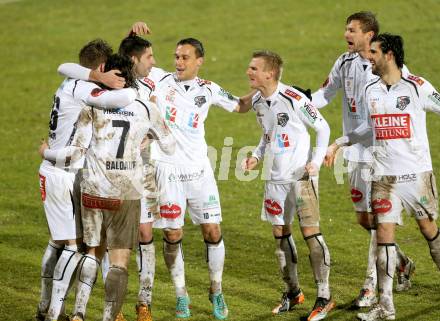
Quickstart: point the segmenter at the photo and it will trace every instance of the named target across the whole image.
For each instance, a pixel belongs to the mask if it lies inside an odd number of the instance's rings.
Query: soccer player
[[[88,247],[88,253],[92,249],[97,250],[106,246],[109,252],[110,268],[105,283],[105,290],[106,294],[103,321],[115,320],[124,299],[128,278],[127,268],[131,249],[137,244],[140,213],[140,200],[143,193],[142,175],[141,143],[149,130],[159,141],[161,147],[165,154],[173,153],[175,143],[174,139],[163,123],[158,110],[149,102],[137,100],[124,108],[112,111],[85,107],[80,115],[77,131],[71,144],[73,156],[79,151],[83,153],[88,149],[86,156],[87,167],[84,173],[84,179],[81,187],[84,233],[84,241]],[[126,81],[127,86],[136,86],[133,70],[133,64],[129,58],[121,55],[112,55],[106,63],[106,69],[119,68]]]
[[[152,158],[155,162],[155,170],[159,194],[160,218],[153,225],[164,230],[164,258],[174,283],[177,300],[176,317],[183,318],[190,317],[189,299],[185,281],[182,241],[185,211],[187,207],[193,223],[200,225],[202,234],[205,240],[209,275],[211,283],[209,294],[209,298],[213,305],[213,313],[215,318],[222,320],[227,319],[228,313],[222,290],[222,277],[225,255],[225,249],[220,227],[221,213],[219,195],[213,172],[208,159],[204,123],[211,105],[217,105],[229,111],[245,112],[250,109],[250,95],[239,98],[235,97],[215,83],[197,77],[198,72],[204,61],[204,49],[201,42],[193,38],[179,40],[175,52],[175,63],[176,71],[165,75],[156,85],[155,95],[158,106],[177,142],[175,155],[169,156],[158,150],[156,144],[152,144]]]
[[[339,146],[349,145],[367,137],[373,137],[374,150],[373,157],[372,208],[377,220],[377,261],[380,296],[379,304],[368,312],[358,314],[359,320],[395,320],[395,313],[392,291],[394,265],[396,260],[395,231],[396,225],[402,225],[401,213],[403,209],[409,214],[414,215],[422,233],[428,243],[433,260],[440,269],[440,233],[435,221],[438,215],[437,192],[432,167],[426,128],[426,111],[432,111],[440,115],[440,94],[426,79],[409,74],[405,76],[402,72],[404,60],[403,39],[398,35],[382,34],[372,38],[369,58],[372,66],[372,72],[381,77],[369,83],[365,88],[365,101],[367,105],[371,122],[336,140],[336,151]],[[331,162],[334,158],[334,152],[330,157]]]
[[[82,232],[80,226],[79,198],[77,197],[79,176],[76,168],[67,163],[58,163],[53,161],[43,160],[39,172],[41,194],[51,237],[42,260],[42,282],[41,299],[37,311],[37,320],[56,320],[60,314],[73,272],[82,256],[78,248],[81,243]],[[94,94],[99,87],[95,84],[72,79],[65,79],[55,94],[49,124],[49,146],[53,149],[57,149],[66,145],[71,138],[81,109],[86,104],[100,106],[106,108],[113,108],[126,105],[134,101],[136,94],[133,90],[127,89],[104,93],[100,95]],[[105,61],[112,52],[111,48],[105,41],[98,39],[87,43],[81,50],[79,54],[80,63],[85,66],[94,69],[102,68]],[[105,74],[99,72],[100,79],[113,86],[119,86],[124,83],[114,76],[115,70]]]
[[[348,45],[348,51],[340,56],[336,61],[327,79],[319,90],[312,94],[312,102],[318,109],[326,106],[335,96],[337,91],[341,89],[343,94],[342,101],[343,132],[348,133],[367,121],[367,108],[362,99],[363,94],[362,90],[366,83],[378,77],[371,73],[371,64],[367,58],[371,38],[379,32],[379,24],[372,12],[357,12],[347,18],[344,36]],[[371,182],[368,176],[372,160],[369,148],[372,144],[371,139],[367,139],[344,149],[343,154],[348,163],[349,180],[354,208],[357,214],[358,223],[370,233],[370,240],[366,279],[358,297],[354,301],[354,307],[368,307],[377,302],[375,291],[377,283],[376,260],[376,232],[371,207]],[[414,263],[398,247],[398,280],[395,291],[401,291],[409,289],[411,285],[409,278],[415,267]],[[330,152],[335,147],[330,145]]]
[[[260,142],[250,158],[245,159],[243,170],[253,170],[266,154],[271,156],[270,179],[265,183],[265,193],[261,218],[272,223],[272,231],[276,241],[276,252],[283,281],[285,282],[286,290],[282,296],[281,303],[273,309],[272,314],[279,314],[291,310],[295,305],[303,303],[304,296],[300,288],[297,272],[298,257],[291,230],[291,226],[296,212],[302,233],[310,252],[310,260],[317,287],[317,297],[314,307],[308,317],[308,321],[324,319],[335,304],[331,297],[329,286],[330,254],[319,227],[318,174],[326,152],[330,134],[330,130],[327,123],[310,101],[302,92],[280,82],[283,62],[278,54],[268,51],[258,51],[253,53],[252,59],[247,70],[251,88],[259,90],[252,99],[252,104],[263,131]],[[316,133],[316,146],[314,156],[311,155],[310,138],[307,128],[312,128]]]

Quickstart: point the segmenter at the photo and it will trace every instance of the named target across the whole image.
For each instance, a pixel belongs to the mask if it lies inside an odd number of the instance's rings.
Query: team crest
[[[399,96],[401,97],[397,97],[396,108],[397,108],[403,111],[409,104],[410,102],[410,97],[408,96]]]
[[[200,108],[202,105],[206,103],[206,97],[204,96],[196,96],[194,99],[195,105]]]
[[[282,126],[283,128],[286,125],[289,119],[288,114],[286,113],[278,113],[277,116],[278,125]]]

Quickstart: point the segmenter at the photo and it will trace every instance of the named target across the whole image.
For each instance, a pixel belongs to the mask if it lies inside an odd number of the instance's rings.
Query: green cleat
[[[228,315],[228,308],[225,302],[224,297],[222,293],[217,293],[219,294],[210,294],[209,298],[213,305],[213,314],[216,319],[221,320],[226,320]]]
[[[177,296],[176,311],[176,318],[189,318],[191,315],[190,308],[189,303],[190,305],[190,301],[189,296],[179,296],[178,298]]]

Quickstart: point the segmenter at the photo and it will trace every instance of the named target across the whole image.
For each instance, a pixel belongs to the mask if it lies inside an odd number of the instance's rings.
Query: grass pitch
[[[217,82],[237,95],[244,94],[248,88],[245,72],[252,50],[266,48],[278,52],[285,60],[284,81],[316,90],[326,77],[335,60],[345,49],[343,34],[345,18],[354,11],[369,10],[377,13],[382,30],[402,35],[406,45],[406,64],[412,72],[428,79],[435,87],[440,88],[439,40],[440,24],[438,17],[440,3],[434,0],[416,1],[369,1],[361,5],[351,1],[233,1],[173,1],[169,0],[131,1],[22,1],[0,0],[2,83],[0,87],[1,107],[0,187],[0,320],[32,320],[39,297],[40,261],[48,239],[48,234],[38,189],[38,169],[40,159],[36,151],[40,138],[47,136],[47,126],[52,96],[62,79],[55,72],[59,63],[76,60],[77,52],[84,43],[96,37],[102,37],[117,46],[133,21],[145,20],[153,30],[152,40],[158,65],[172,71],[174,46],[178,39],[190,36],[198,38],[204,43],[207,54],[200,76]],[[282,287],[274,254],[274,244],[269,225],[259,220],[264,182],[259,179],[248,182],[237,181],[234,174],[236,154],[241,147],[258,144],[260,132],[253,114],[235,115],[213,108],[206,124],[208,144],[216,148],[220,156],[225,137],[233,137],[232,158],[228,180],[219,181],[224,221],[222,225],[227,252],[224,276],[224,291],[230,310],[230,320],[244,321],[271,320],[270,310],[279,298]],[[363,282],[367,254],[368,236],[356,223],[347,185],[336,185],[332,171],[322,168],[320,182],[322,229],[332,255],[331,287],[338,306],[327,320],[355,320],[355,312],[349,310],[348,305],[358,292]],[[398,230],[398,243],[416,261],[417,267],[411,291],[394,295],[398,320],[439,320],[440,276],[430,258],[428,248],[413,219],[406,218],[406,225]],[[192,300],[193,320],[212,320],[207,292],[209,284],[202,237],[198,228],[188,223],[185,228],[184,244],[188,289]],[[156,231],[157,270],[155,283],[153,313],[156,321],[174,320],[174,291],[161,255],[161,233]],[[299,272],[301,284],[306,296],[306,302],[296,310],[275,320],[298,320],[305,317],[315,301],[315,288],[308,258],[308,251],[295,224],[294,232],[299,254]],[[440,141],[437,137],[440,120],[433,114],[427,114],[434,170],[440,167]],[[137,274],[134,259],[131,265],[129,289],[123,309],[128,320],[135,320],[134,306],[137,293]],[[341,105],[339,97],[322,111],[332,130],[332,139],[341,134]],[[100,320],[104,289],[99,279],[88,307],[88,320]],[[70,311],[71,297],[67,303]]]

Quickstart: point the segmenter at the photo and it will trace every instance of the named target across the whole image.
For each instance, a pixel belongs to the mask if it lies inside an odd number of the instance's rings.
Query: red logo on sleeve
[[[298,94],[288,89],[286,89],[285,94],[299,101],[299,99],[300,101],[302,97]]]
[[[380,115],[372,115],[371,117],[373,121],[376,135],[376,140],[387,140],[394,139],[411,138],[410,121],[410,114],[382,114]]]
[[[150,79],[146,77],[142,79],[142,83],[143,81],[147,86],[151,88],[151,90],[154,90],[155,89],[155,85],[154,81],[153,81]]]
[[[412,75],[408,75],[408,79],[413,81],[417,83],[420,87],[421,86],[424,84],[424,81],[420,78],[416,76]]]
[[[44,175],[39,174],[39,182],[41,197],[43,202],[45,201],[46,197],[46,192],[45,183],[46,179]]]
[[[264,201],[265,211],[271,215],[275,215],[273,216],[280,215],[282,212],[282,208],[275,200],[267,199]]]
[[[165,204],[161,206],[160,207],[160,216],[164,218],[173,219],[174,219],[178,218],[181,214],[181,208],[176,204]]]
[[[94,97],[98,97],[99,96],[107,90],[99,88],[95,88],[91,91],[91,95]]]
[[[384,214],[388,212],[392,209],[392,203],[387,199],[375,199],[374,201],[373,199],[372,205],[373,213],[376,214]]]
[[[362,192],[360,192],[360,191],[353,188],[352,190],[351,188],[351,196],[352,202],[356,203],[362,200],[363,196]]]

